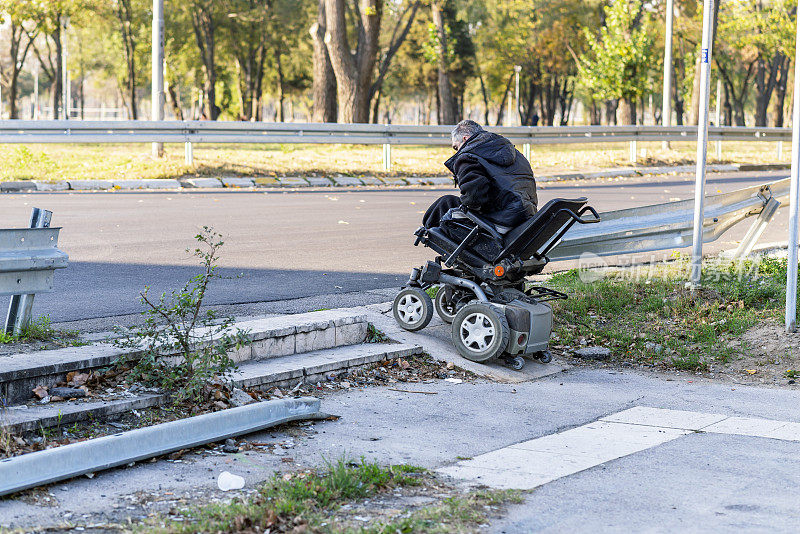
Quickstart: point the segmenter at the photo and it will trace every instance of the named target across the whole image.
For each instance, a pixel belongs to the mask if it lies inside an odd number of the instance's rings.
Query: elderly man
[[[423,217],[423,225],[427,228],[433,228],[451,218],[453,209],[463,207],[480,215],[499,227],[515,227],[534,215],[537,209],[536,185],[530,164],[509,140],[499,135],[485,131],[479,124],[470,120],[463,120],[451,132],[452,146],[456,153],[443,164],[453,173],[455,182],[461,193],[460,198],[454,195],[445,195],[433,203]]]

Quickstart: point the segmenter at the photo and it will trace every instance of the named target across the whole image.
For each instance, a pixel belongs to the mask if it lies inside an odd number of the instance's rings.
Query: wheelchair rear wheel
[[[457,312],[452,323],[452,340],[457,350],[463,357],[476,362],[484,362],[497,358],[506,348],[509,342],[510,330],[502,309],[483,302],[467,304]]]
[[[398,324],[404,329],[410,331],[417,331],[426,327],[432,319],[434,308],[430,297],[422,288],[411,287],[400,290],[393,303],[393,315]]]

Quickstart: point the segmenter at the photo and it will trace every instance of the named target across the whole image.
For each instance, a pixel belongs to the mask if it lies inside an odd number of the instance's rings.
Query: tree
[[[375,65],[383,6],[383,0],[354,0],[352,5],[356,39],[355,47],[351,47],[346,20],[348,3],[344,0],[325,0],[326,29],[325,42],[336,79],[337,91],[338,121],[348,123],[366,123],[369,119],[369,91]]]
[[[125,71],[123,82],[126,89],[127,103],[131,119],[136,120],[138,116],[137,96],[136,92],[137,86],[137,47],[145,26],[144,22],[147,12],[146,6],[140,0],[114,0],[111,5],[118,24],[125,64]]]
[[[8,54],[9,64],[7,68],[0,63],[0,81],[7,90],[10,111],[9,118],[14,119],[19,118],[17,105],[18,97],[18,87],[19,77],[30,49],[36,36],[37,31],[32,25],[31,19],[35,16],[35,7],[30,0],[0,0],[0,18],[5,18],[8,26]]]
[[[325,8],[325,0],[318,0],[317,13],[317,18],[308,31],[312,35],[313,49],[313,63],[314,67],[313,78],[313,108],[312,117],[314,122],[336,122],[336,79],[327,49],[324,40],[327,26]]]
[[[647,87],[650,69],[654,62],[653,29],[648,15],[643,12],[641,0],[624,1],[620,0],[604,8],[606,24],[596,36],[588,28],[585,32],[589,50],[578,59],[578,69],[581,80],[589,89],[594,97],[600,99],[621,99],[623,103],[623,123],[636,124],[636,102],[644,93]]]
[[[72,0],[49,0],[36,3],[37,8],[33,14],[35,27],[41,38],[34,40],[33,49],[44,73],[51,82],[51,96],[53,104],[53,118],[58,119],[63,90],[62,83],[63,49],[63,31],[72,12],[79,7]]]
[[[442,11],[444,0],[435,0],[431,3],[434,37],[436,54],[437,74],[438,116],[439,124],[455,124],[457,112],[448,70],[448,43],[447,32]]]
[[[181,4],[183,10],[188,12],[195,38],[202,66],[203,78],[203,99],[204,107],[203,114],[206,119],[213,120],[217,119],[221,111],[217,103],[216,87],[217,77],[216,50],[216,32],[220,17],[219,8],[220,3],[212,0],[193,0]]]

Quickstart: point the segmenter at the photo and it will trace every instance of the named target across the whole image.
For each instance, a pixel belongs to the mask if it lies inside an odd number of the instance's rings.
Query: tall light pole
[[[151,104],[152,109],[151,118],[154,121],[164,121],[164,74],[163,70],[164,56],[164,31],[163,8],[163,0],[153,0],[152,41],[152,55],[151,59],[152,65]],[[152,153],[153,157],[158,158],[163,156],[163,143],[155,142],[152,145]]]
[[[795,70],[792,121],[792,145],[791,180],[789,201],[790,215],[788,244],[786,304],[785,311],[785,327],[787,332],[795,332],[797,328],[796,322],[797,308],[798,247],[798,219],[800,196],[800,70],[796,66]],[[800,22],[798,20],[796,40],[796,58],[800,58]]]
[[[703,232],[704,214],[704,194],[708,131],[710,82],[710,63],[712,56],[712,43],[711,38],[714,14],[714,0],[704,0],[703,25],[701,51],[701,75],[700,82],[701,94],[699,109],[697,148],[695,188],[695,193],[692,252],[690,282],[691,288],[700,286],[702,267]]]
[[[673,0],[667,0],[666,15],[666,30],[665,39],[664,62],[662,109],[662,126],[671,126],[671,103],[672,81],[672,61],[673,21],[674,9]],[[670,145],[668,140],[661,143],[663,149],[668,149]]]
[[[520,113],[520,99],[519,101],[520,93],[520,73],[522,68],[519,64],[514,66],[515,76],[515,100],[518,119],[517,124],[521,126],[522,120]]]
[[[69,89],[68,58],[68,51],[66,35],[70,20],[69,16],[62,16],[60,19],[63,29],[61,34],[62,50],[62,107],[64,119],[69,121],[69,102],[70,98]]]

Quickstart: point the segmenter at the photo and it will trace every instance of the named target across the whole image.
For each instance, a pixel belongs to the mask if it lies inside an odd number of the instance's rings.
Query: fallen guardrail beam
[[[158,456],[179,450],[223,440],[230,437],[251,433],[291,421],[306,419],[320,416],[320,399],[308,397],[271,400],[156,425],[5,459],[0,461],[0,496],[30,488]]]
[[[632,254],[684,248],[692,245],[694,200],[684,200],[600,213],[601,222],[593,225],[576,225],[569,230],[562,241],[548,255],[552,261],[578,259],[584,252],[602,256]],[[751,216],[760,216],[742,242],[736,254],[739,258],[749,252],[783,201],[788,203],[790,179],[783,180],[706,197],[703,230],[704,243],[715,241],[732,226]]]

